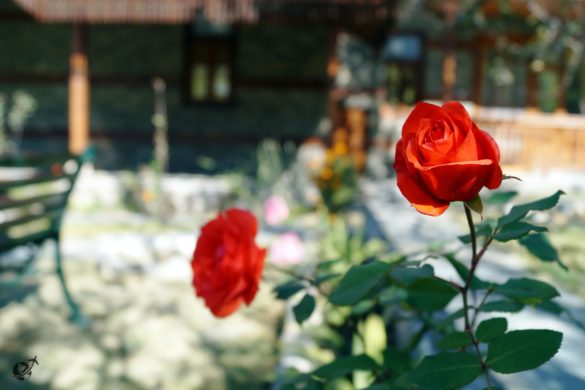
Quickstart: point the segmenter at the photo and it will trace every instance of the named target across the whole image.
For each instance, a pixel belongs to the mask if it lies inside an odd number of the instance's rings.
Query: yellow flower
[[[337,142],[334,144],[333,151],[334,155],[339,156],[343,156],[343,155],[347,154],[348,150],[347,145],[343,142]]]
[[[333,174],[333,172],[331,168],[330,167],[326,167],[321,170],[320,177],[322,180],[326,181],[332,178]]]

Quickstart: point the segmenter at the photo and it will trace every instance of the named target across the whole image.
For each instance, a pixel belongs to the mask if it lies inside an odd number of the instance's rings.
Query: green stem
[[[315,282],[316,280],[280,266],[270,262],[266,262],[265,265],[266,268],[271,268],[277,271],[292,277],[296,279],[305,281],[315,288],[321,295],[328,299],[329,298],[329,294],[323,290],[321,286]]]
[[[481,308],[485,303],[490,294],[493,292],[492,288],[488,288],[481,301],[478,306],[474,308],[474,312],[473,317],[471,320],[471,325],[472,329],[474,327],[477,320],[478,315]]]
[[[481,257],[486,250],[491,240],[488,240],[481,250],[481,256],[477,253],[477,239],[471,209],[464,203],[464,209],[469,227],[472,247],[471,266],[465,284],[461,290],[463,301],[463,303],[465,330],[470,337],[475,351],[482,368],[488,389],[492,389],[492,386],[488,367],[481,355],[479,348],[479,343],[473,332],[473,327],[469,317],[469,311],[468,294],[474,275],[477,266]]]

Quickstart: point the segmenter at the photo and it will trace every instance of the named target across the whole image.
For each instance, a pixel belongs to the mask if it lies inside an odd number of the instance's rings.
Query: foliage
[[[33,115],[37,108],[37,102],[31,95],[18,89],[9,99],[5,94],[0,94],[0,156],[6,154],[13,153],[18,153],[20,149],[20,144],[24,127],[29,118]],[[11,105],[8,104],[11,100]]]
[[[348,155],[344,145],[340,144],[327,151],[326,161],[315,180],[321,194],[322,198],[324,204],[331,213],[336,213],[342,210],[350,204],[354,199],[357,193],[357,170],[355,162],[352,156]]]
[[[535,223],[534,214],[551,209],[559,202],[563,192],[559,191],[545,198],[511,207],[504,215],[493,217],[492,212],[515,199],[516,192],[496,192],[479,207],[478,199],[472,205],[463,204],[470,231],[469,235],[458,237],[464,247],[471,247],[470,259],[465,261],[462,250],[434,250],[406,254],[390,252],[350,231],[340,216],[331,223],[323,243],[325,258],[313,271],[300,275],[291,270],[293,277],[275,288],[278,299],[293,299],[296,303],[293,308],[295,318],[306,330],[308,320],[316,309],[322,307],[324,327],[314,336],[318,345],[331,351],[336,358],[310,372],[289,378],[283,388],[335,388],[448,389],[465,386],[477,380],[484,380],[486,388],[496,389],[492,373],[513,373],[535,369],[550,360],[562,345],[562,332],[545,329],[509,329],[507,320],[498,313],[516,313],[529,306],[558,315],[571,315],[558,303],[559,291],[547,282],[527,277],[511,278],[501,283],[480,279],[476,274],[485,253],[494,241],[506,244],[516,241],[538,260],[557,263],[560,269],[566,269],[548,237],[548,229]],[[453,267],[459,276],[459,280],[447,280],[435,274],[434,263],[437,259],[444,260]],[[421,349],[422,339],[433,344],[433,353]],[[475,223],[471,207],[483,216],[481,222]]]

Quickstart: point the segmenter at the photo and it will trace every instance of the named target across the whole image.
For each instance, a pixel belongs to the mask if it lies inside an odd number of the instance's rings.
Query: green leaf
[[[367,387],[365,390],[392,390],[393,388],[390,382],[386,382],[384,383],[375,383]]]
[[[466,282],[469,272],[468,268],[454,257],[451,253],[443,256],[449,261],[456,271],[464,283]],[[476,290],[487,289],[490,285],[490,284],[480,279],[474,275],[470,286],[472,290]]]
[[[362,355],[339,358],[330,363],[320,367],[313,372],[314,375],[321,378],[328,379],[342,377],[354,371],[370,371],[376,368],[377,365],[373,359],[363,353]]]
[[[527,304],[536,304],[560,296],[559,292],[555,288],[549,284],[538,280],[526,278],[522,278],[518,279],[510,279],[504,284],[495,286],[494,291],[511,299]]]
[[[305,288],[304,284],[296,280],[291,280],[287,282],[276,286],[273,290],[276,294],[276,298],[281,300],[285,300],[289,298]]]
[[[563,338],[562,333],[555,331],[544,329],[514,330],[492,340],[488,345],[488,352],[486,362],[491,369],[497,372],[505,374],[514,373],[533,369],[538,367],[548,361],[558,352]]]
[[[367,299],[359,302],[351,307],[351,314],[354,316],[360,316],[366,313],[372,309],[376,304],[376,301],[371,299]]]
[[[503,226],[517,221],[526,216],[526,214],[530,211],[536,210],[540,211],[549,209],[553,207],[559,202],[560,196],[565,193],[562,191],[557,191],[556,193],[548,197],[532,202],[520,205],[514,206],[507,215],[499,218],[497,224],[499,228]]]
[[[524,306],[523,304],[518,302],[506,300],[500,300],[488,302],[481,306],[480,311],[483,312],[508,312],[513,313],[518,312],[522,310]]]
[[[514,223],[508,224],[503,226],[500,230],[494,237],[495,240],[502,242],[510,241],[510,240],[522,238],[532,231],[537,232],[545,232],[549,230],[544,227],[533,225],[529,223],[519,221]]]
[[[445,352],[439,354],[425,357],[417,367],[411,372],[410,377],[411,383],[426,389],[449,389],[464,386],[474,381],[481,372],[481,366],[477,358],[470,354],[462,352]]]
[[[455,296],[458,292],[458,290],[446,281],[436,278],[420,278],[408,287],[408,302],[413,306],[421,310],[428,310],[430,311],[443,309]]]
[[[465,312],[463,308],[460,309],[452,313],[446,317],[434,323],[436,329],[440,330],[447,327],[448,326],[452,325],[454,321],[460,318],[463,318]]]
[[[417,268],[411,267],[395,267],[391,272],[391,277],[400,283],[408,286],[413,283],[418,279],[422,277],[430,277],[434,276],[434,271],[433,267],[428,264],[426,264],[421,267]]]
[[[486,203],[494,204],[494,205],[498,204],[502,205],[507,203],[516,196],[518,195],[518,192],[514,191],[497,191],[499,192],[494,192],[486,199]]]
[[[383,353],[383,367],[387,370],[391,370],[393,378],[396,378],[411,369],[411,358],[407,353],[401,352],[392,347],[388,347]]]
[[[478,341],[483,342],[488,342],[497,337],[502,335],[506,332],[507,328],[507,318],[494,318],[482,321],[478,326],[476,332],[476,336]]]
[[[293,311],[296,321],[301,324],[310,317],[313,312],[315,308],[315,299],[312,295],[306,294],[302,299],[297,305],[293,307]]]
[[[464,347],[471,344],[472,341],[468,333],[463,331],[459,331],[461,332],[456,332],[450,333],[444,336],[437,344],[439,348],[443,350],[456,349]]]
[[[469,201],[466,201],[465,204],[466,205],[473,211],[482,216],[483,216],[483,212],[484,208],[482,200],[479,194],[475,196],[475,198]]]
[[[563,269],[568,270],[568,268],[562,263],[560,259],[557,251],[552,245],[548,239],[545,234],[530,234],[519,241],[521,245],[527,248],[530,253],[541,260],[546,261],[544,262],[556,261]]]
[[[322,275],[321,275],[315,278],[314,284],[318,286],[319,285],[337,277],[341,275],[340,273],[330,273]]]
[[[405,301],[407,297],[407,293],[405,289],[393,285],[389,287],[382,290],[378,296],[380,304],[384,305],[388,305],[399,304],[404,301]]]
[[[338,305],[351,305],[357,302],[367,295],[374,286],[385,277],[390,268],[390,264],[378,261],[373,262],[361,265],[352,266],[344,276],[337,287],[333,291],[330,296],[331,303]]]
[[[490,220],[486,220],[476,225],[475,226],[476,233],[476,237],[488,236],[492,234],[493,230],[493,226],[492,225],[494,222]],[[458,238],[461,242],[465,244],[469,244],[471,241],[471,234],[468,234],[464,235],[458,236]]]
[[[536,308],[540,309],[547,312],[557,315],[561,315],[565,310],[564,308],[557,303],[553,301],[546,301],[537,305]]]
[[[335,259],[331,259],[319,261],[316,266],[318,270],[326,270],[334,266],[339,263],[344,259],[341,258],[337,258]]]

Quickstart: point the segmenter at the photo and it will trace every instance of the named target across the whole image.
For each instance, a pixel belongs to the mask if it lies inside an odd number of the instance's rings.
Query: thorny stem
[[[487,364],[486,364],[481,355],[479,348],[479,343],[473,332],[473,324],[470,320],[469,315],[468,292],[472,283],[475,271],[479,261],[487,249],[488,246],[491,241],[491,238],[486,241],[479,253],[477,251],[476,233],[471,210],[465,203],[464,205],[465,214],[469,225],[472,248],[471,266],[464,286],[461,291],[463,303],[465,330],[470,337],[475,351],[482,368],[488,389],[492,389],[491,381]]]

